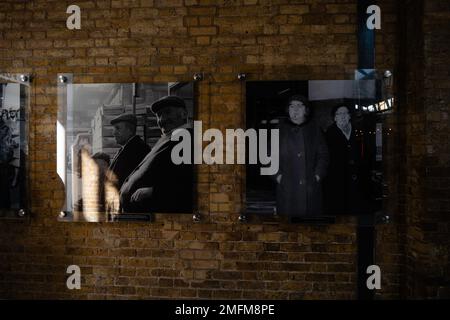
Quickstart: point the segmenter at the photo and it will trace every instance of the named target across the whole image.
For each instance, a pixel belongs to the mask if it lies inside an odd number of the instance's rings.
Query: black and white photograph
[[[177,82],[156,84],[138,83],[66,84],[59,86],[59,114],[57,126],[58,173],[65,186],[66,198],[62,216],[64,221],[87,221],[91,222],[106,221],[150,220],[154,213],[193,213],[193,183],[194,173],[192,164],[175,164],[171,157],[172,150],[178,141],[171,139],[178,129],[192,130],[193,125],[194,107],[192,83]]]
[[[26,107],[28,103],[28,87],[10,75],[0,76],[0,210],[4,214],[20,210],[27,210],[26,200],[27,198],[26,189],[26,155],[27,151],[26,122]]]
[[[383,130],[382,117],[391,111],[394,100],[386,93],[380,80],[311,80],[307,81],[273,81],[247,82],[246,93],[246,128],[278,130],[279,140],[278,153],[279,169],[274,175],[264,176],[259,173],[260,164],[247,164],[246,169],[246,212],[253,214],[284,216],[296,219],[343,215],[356,215],[374,212],[380,207],[380,187],[377,179],[382,173],[382,146],[383,134],[389,134],[388,130]]]

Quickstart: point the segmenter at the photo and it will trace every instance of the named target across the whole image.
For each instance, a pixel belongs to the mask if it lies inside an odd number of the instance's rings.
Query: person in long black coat
[[[289,99],[287,109],[289,117],[286,121],[282,121],[279,126],[280,132],[280,145],[279,172],[275,177],[277,184],[277,213],[281,215],[286,215],[291,217],[312,216],[321,215],[323,202],[322,195],[322,181],[326,174],[328,163],[328,150],[321,130],[310,117],[311,112],[307,99],[299,95],[294,95]]]
[[[367,185],[368,173],[363,161],[363,144],[360,137],[357,137],[356,132],[351,122],[351,108],[344,105],[339,105],[332,109],[332,115],[334,119],[334,123],[326,130],[326,137],[328,146],[330,153],[330,164],[328,174],[324,182],[327,212],[331,214],[352,214],[363,213],[368,207]]]
[[[150,152],[125,181],[120,191],[120,202],[122,213],[192,213],[193,207],[193,170],[192,159],[187,163],[175,164],[171,156],[172,150],[179,142],[171,139],[173,135],[186,127],[187,115],[186,108],[183,100],[174,96],[167,96],[152,104],[151,111],[157,115],[157,122],[162,131],[162,135]]]
[[[131,174],[138,165],[150,151],[150,147],[138,136],[136,134],[136,128],[137,120],[135,116],[131,114],[122,114],[111,121],[111,123],[114,127],[114,135],[117,143],[122,146],[113,158],[109,167],[109,171],[108,178],[113,181],[117,189],[119,191],[126,178]]]

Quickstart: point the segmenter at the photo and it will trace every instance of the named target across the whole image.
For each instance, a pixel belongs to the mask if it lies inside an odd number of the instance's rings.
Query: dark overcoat
[[[326,201],[327,211],[332,214],[352,214],[361,213],[368,209],[368,194],[367,196],[369,174],[363,158],[363,141],[355,135],[355,130],[352,129],[350,137],[348,140],[335,123],[327,129],[326,138],[330,153],[330,164],[327,176],[324,183],[325,197]]]
[[[192,213],[193,207],[193,164],[174,164],[171,157],[172,149],[180,142],[176,141],[171,141],[170,135],[165,135],[160,138],[151,151],[130,175],[125,181],[120,191],[120,202],[122,211],[132,213],[147,213],[151,212],[162,213]],[[132,199],[133,194],[141,188],[145,188],[152,191],[146,198],[138,201]]]
[[[117,152],[112,161],[109,167],[109,176],[110,180],[115,181],[116,188],[119,190],[125,180],[150,151],[150,147],[137,135],[129,140],[128,143]],[[111,173],[115,175],[113,177]]]
[[[280,183],[277,184],[277,214],[297,217],[300,216],[312,216],[322,214],[322,184],[316,180],[315,175],[318,175],[322,179],[325,177],[328,164],[328,152],[323,133],[313,121],[309,121],[300,125],[297,125],[288,120],[281,122],[279,126],[280,132],[280,147],[279,172],[282,176]]]

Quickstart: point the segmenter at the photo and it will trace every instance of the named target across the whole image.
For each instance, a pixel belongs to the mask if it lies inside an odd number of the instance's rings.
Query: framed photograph
[[[193,83],[182,82],[164,83],[72,83],[72,75],[59,75],[58,95],[59,107],[57,130],[57,171],[66,188],[65,204],[60,219],[67,221],[125,221],[134,220],[151,221],[154,213],[193,213],[193,184],[194,172],[192,162],[178,162],[172,159],[172,152],[179,142],[179,137],[175,138],[179,132],[191,132],[193,125],[194,108]]]
[[[273,163],[277,162],[277,169],[268,175],[261,175],[263,163],[246,164],[246,198],[245,205],[247,214],[286,216],[293,221],[306,221],[341,215],[355,215],[375,212],[380,206],[382,195],[381,179],[382,173],[382,150],[383,136],[390,133],[383,128],[384,117],[392,111],[394,100],[391,94],[387,92],[384,83],[380,80],[307,80],[303,81],[264,81],[246,82],[246,129],[267,130],[269,137],[276,133],[278,137],[276,147],[273,139],[267,148]]]
[[[25,74],[0,74],[0,217],[9,218],[24,217],[29,209],[28,199],[28,178],[29,174],[28,159],[28,116],[30,97],[30,76]]]

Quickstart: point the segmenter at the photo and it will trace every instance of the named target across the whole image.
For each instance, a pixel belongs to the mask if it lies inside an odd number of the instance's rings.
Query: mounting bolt
[[[59,218],[65,218],[67,215],[67,213],[63,211],[62,210],[59,214]]]
[[[198,212],[194,214],[193,217],[193,221],[196,222],[200,222],[201,220],[201,216],[199,212]]]
[[[239,222],[244,223],[248,221],[247,218],[248,217],[244,214],[240,214],[239,219],[238,217]]]
[[[22,74],[21,76],[20,74],[20,81],[24,82],[28,82],[29,81],[29,77],[26,75]]]
[[[277,208],[275,207],[273,207],[273,215],[274,217],[278,217],[278,215]]]
[[[62,75],[61,74],[58,78],[60,83],[67,83],[68,80],[66,76]]]
[[[204,76],[203,77],[203,73],[197,73],[195,74],[194,74],[193,78],[195,81],[199,81],[203,80]]]
[[[20,209],[17,214],[19,217],[24,217],[26,215],[26,211],[24,209]]]
[[[247,76],[247,74],[245,73],[239,73],[237,76],[238,80],[242,81],[246,80]]]

